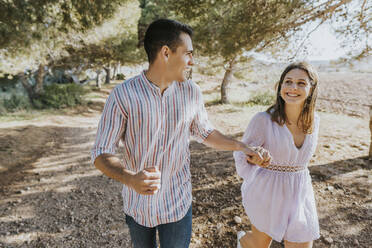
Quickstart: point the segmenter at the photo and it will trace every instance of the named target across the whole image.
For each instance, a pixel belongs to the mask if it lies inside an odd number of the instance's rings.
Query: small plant
[[[221,104],[221,100],[218,96],[217,98],[215,98],[211,100],[206,102],[205,105],[207,107]]]
[[[236,79],[242,80],[246,80],[247,78],[246,72],[243,70],[238,70],[234,72],[233,75]]]
[[[82,96],[87,92],[81,86],[74,84],[53,84],[48,86],[45,86],[44,91],[39,100],[41,104],[41,108],[54,108],[58,109],[66,107],[72,107],[83,103]]]
[[[252,95],[252,97],[250,97],[249,102],[250,102],[256,105],[264,105],[264,106],[273,104],[275,101],[276,97],[274,93],[275,92],[269,91],[266,91],[262,92],[258,92]]]
[[[27,97],[22,95],[12,94],[10,98],[8,99],[4,99],[0,108],[2,109],[1,112],[14,112],[19,110],[26,109],[30,108],[30,103]]]
[[[276,97],[274,92],[270,91],[265,91],[263,92],[257,92],[252,95],[249,99],[248,101],[247,101],[236,103],[237,105],[246,106],[260,105],[265,106],[274,104]]]
[[[116,80],[125,80],[125,75],[121,73],[118,73],[116,76]]]

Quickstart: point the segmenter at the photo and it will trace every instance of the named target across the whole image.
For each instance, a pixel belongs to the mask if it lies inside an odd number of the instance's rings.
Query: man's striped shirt
[[[157,166],[161,172],[161,189],[154,195],[141,195],[124,185],[122,191],[124,212],[134,218],[136,222],[144,226],[151,227],[167,223],[175,222],[184,217],[192,202],[191,185],[189,141],[191,135],[200,143],[214,130],[207,118],[200,87],[191,81],[179,82],[173,82],[161,95],[160,88],[148,81],[143,71],[140,75],[127,80],[114,88],[107,100],[99,123],[96,140],[92,152],[92,162],[102,153],[115,154],[121,139],[123,146],[123,165],[126,169],[137,172],[149,167]]]

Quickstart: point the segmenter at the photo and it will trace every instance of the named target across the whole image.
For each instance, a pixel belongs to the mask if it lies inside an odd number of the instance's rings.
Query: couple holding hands
[[[173,20],[160,19],[150,24],[145,34],[144,47],[148,57],[149,65],[148,69],[118,85],[114,88],[107,100],[99,124],[96,139],[92,152],[92,160],[95,166],[109,177],[122,183],[123,209],[134,248],[150,248],[157,247],[156,235],[157,231],[161,248],[189,248],[192,230],[192,195],[189,142],[191,136],[201,143],[218,150],[233,151],[238,175],[243,178],[242,193],[242,203],[252,225],[252,230],[238,233],[237,247],[269,247],[273,239],[279,242],[284,239],[285,247],[311,247],[313,240],[319,238],[319,226],[311,180],[307,166],[316,148],[319,125],[319,118],[314,111],[317,92],[318,76],[311,66],[303,62],[290,64],[283,72],[277,85],[276,102],[265,112],[257,113],[249,123],[241,142],[227,137],[212,127],[208,119],[199,86],[184,77],[193,64],[192,30],[189,26]],[[123,160],[114,156],[120,140],[123,144]]]

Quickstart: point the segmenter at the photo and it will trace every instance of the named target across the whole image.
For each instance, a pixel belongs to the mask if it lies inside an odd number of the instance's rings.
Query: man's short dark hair
[[[178,22],[174,20],[164,19],[158,19],[150,24],[146,31],[144,42],[144,47],[147,54],[148,58],[150,64],[155,61],[157,54],[161,48],[165,45],[169,47],[174,53],[183,40],[179,39],[182,32],[188,34],[191,38],[193,32],[191,27],[185,24]]]

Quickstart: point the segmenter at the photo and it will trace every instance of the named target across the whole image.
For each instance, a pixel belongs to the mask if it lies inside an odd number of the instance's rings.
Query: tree
[[[168,0],[139,0],[141,12],[140,20],[139,18],[138,23],[138,42],[137,47],[143,47],[143,43],[145,34],[147,28],[150,23],[157,19],[164,18],[176,19],[178,16],[175,15],[175,11],[172,11],[168,2]]]
[[[71,69],[77,67],[82,71],[89,68],[96,70],[97,74],[101,73],[103,68],[106,73],[105,83],[110,83],[110,77],[112,64],[116,67],[120,65],[137,63],[143,61],[145,57],[143,49],[136,48],[137,40],[137,24],[140,14],[140,10],[137,5],[137,1],[131,1],[118,8],[113,18],[102,25],[95,28],[89,31],[83,36],[81,36],[79,41],[66,46],[66,50],[65,54],[48,66],[57,67],[63,67]],[[97,87],[100,87],[99,80],[99,75],[97,75]],[[129,13],[128,9],[132,10]]]
[[[201,54],[212,57],[222,57],[225,65],[225,72],[221,86],[221,103],[228,103],[227,89],[236,66],[243,58],[243,53],[249,51],[260,51],[275,46],[282,46],[287,44],[288,38],[298,31],[299,31],[302,25],[317,19],[325,20],[330,18],[346,4],[352,0],[339,0],[317,1],[301,0],[293,1],[275,0],[271,1],[257,0],[233,0],[229,1],[225,0],[194,1],[184,0],[168,0],[169,8],[185,20],[190,20],[189,22],[195,30],[194,45]]]
[[[347,56],[341,60],[344,61],[348,61],[359,60],[371,56],[371,42],[370,35],[372,32],[372,2],[365,0],[354,0],[348,5],[343,7],[342,11],[339,12],[333,19],[334,26],[339,38],[343,40],[343,46],[348,52]]]
[[[98,1],[82,0],[73,0],[59,1],[55,0],[25,1],[20,1],[12,0],[8,1],[0,0],[0,11],[2,14],[0,17],[0,74],[9,73],[14,75],[18,74],[29,95],[31,101],[42,93],[43,87],[44,67],[52,61],[57,59],[64,54],[64,48],[68,45],[80,40],[78,37],[85,32],[95,26],[101,24],[115,13],[116,8],[121,5],[124,1],[118,0],[102,0]],[[26,70],[31,71],[36,70],[38,71],[35,85],[29,85],[28,78],[33,73],[25,73]]]

